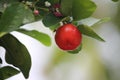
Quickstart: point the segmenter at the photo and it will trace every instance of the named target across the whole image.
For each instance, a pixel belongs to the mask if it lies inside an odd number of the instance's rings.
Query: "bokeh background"
[[[84,36],[83,37],[83,46],[82,51],[81,51],[77,54],[70,54],[66,52],[59,49],[55,43],[54,38],[54,33],[47,28],[42,25],[41,21],[30,24],[23,26],[22,27],[29,29],[35,29],[48,34],[51,37],[52,41],[52,45],[49,47],[47,47],[32,38],[17,32],[12,32],[12,34],[18,38],[21,42],[25,44],[29,51],[31,55],[32,59],[32,67],[30,72],[30,76],[27,80],[120,80],[120,1],[116,3],[111,1],[112,0],[93,0],[97,5],[97,9],[93,15],[92,16],[96,18],[100,18],[109,17],[111,18],[110,21],[103,23],[93,27],[96,32],[102,37],[104,38],[106,42],[100,42],[92,38],[91,38]],[[6,80],[25,80],[22,74],[21,73],[8,79]],[[4,49],[0,48],[0,52],[1,50],[3,55],[2,57],[4,58]],[[4,65],[7,65],[4,60]]]

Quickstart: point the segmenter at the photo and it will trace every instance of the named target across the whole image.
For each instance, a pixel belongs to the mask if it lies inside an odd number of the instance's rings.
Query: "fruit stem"
[[[61,22],[63,22],[63,24],[71,23],[72,22],[70,16],[66,16],[68,17],[63,18]]]

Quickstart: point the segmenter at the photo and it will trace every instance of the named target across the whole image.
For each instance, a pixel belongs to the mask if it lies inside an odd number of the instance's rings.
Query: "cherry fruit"
[[[60,27],[56,30],[55,39],[55,41],[59,48],[61,48],[63,50],[74,50],[81,44],[82,40],[82,35],[80,31],[79,31],[75,25],[68,23],[70,24],[66,24]]]
[[[38,10],[34,10],[34,15],[39,15],[39,11]]]

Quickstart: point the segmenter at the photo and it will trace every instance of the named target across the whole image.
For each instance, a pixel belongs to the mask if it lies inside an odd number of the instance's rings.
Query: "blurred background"
[[[31,38],[25,35],[21,34],[17,32],[12,32],[12,34],[18,38],[21,42],[25,44],[29,51],[31,55],[32,59],[32,66],[30,74],[30,77],[26,80],[120,80],[120,33],[120,1],[116,3],[111,1],[112,0],[93,0],[97,5],[97,9],[95,12],[92,16],[96,18],[100,18],[109,17],[111,18],[111,20],[102,24],[93,27],[98,34],[105,39],[106,42],[100,42],[94,39],[84,36],[83,37],[83,46],[82,51],[81,51],[77,54],[70,54],[59,49],[55,43],[54,38],[54,33],[47,28],[42,25],[41,21],[30,24],[28,24],[22,27],[29,29],[35,29],[45,33],[49,34],[52,39],[52,45],[49,47],[47,47],[43,45],[34,39]],[[8,79],[6,80],[25,80],[22,74],[21,73]],[[7,65],[5,62],[3,63],[6,65]],[[4,55],[4,51],[3,49],[3,53]]]

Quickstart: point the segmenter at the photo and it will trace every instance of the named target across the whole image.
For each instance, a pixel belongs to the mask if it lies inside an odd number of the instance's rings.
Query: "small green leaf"
[[[92,28],[84,25],[79,25],[78,27],[82,34],[83,34],[96,39],[100,41],[103,41],[104,43],[104,39],[102,39],[97,33],[96,34]]]
[[[4,80],[13,76],[19,73],[21,71],[18,71],[18,70],[14,68],[9,66],[4,66],[6,67],[1,67],[0,70],[0,80]]]
[[[73,0],[61,0],[61,5],[60,9],[61,13],[65,16],[70,16],[71,14],[72,8]]]
[[[106,18],[98,19],[100,20],[92,25],[92,26],[96,26],[103,23],[110,21],[110,18],[108,17],[104,17]]]
[[[82,48],[82,44],[78,46],[78,48],[72,51],[67,51],[72,54],[76,54],[80,52]]]
[[[83,19],[79,21],[78,21],[80,25],[95,26],[99,24],[101,24],[105,22],[107,22],[111,19],[108,17],[107,17],[100,19],[95,18],[91,17],[85,19]]]
[[[11,34],[8,34],[4,35],[4,36],[0,38],[0,46],[3,46],[6,50],[5,58],[7,63],[10,64],[11,64],[16,67],[20,69],[25,77],[26,78],[28,78],[30,69],[31,67],[31,58],[29,53],[26,47],[21,43],[13,36]]]
[[[88,17],[91,16],[96,9],[96,5],[93,1],[89,0],[73,0],[72,13],[73,18],[75,21],[83,19]]]
[[[51,13],[47,15],[46,15],[43,19],[42,21],[45,26],[48,27],[52,26],[58,23],[62,20],[62,18],[58,18]]]
[[[2,64],[2,59],[0,57],[0,64]]]
[[[47,46],[50,46],[51,44],[51,40],[49,36],[48,35],[41,32],[39,32],[35,30],[27,31],[29,30],[20,29],[18,30],[17,31],[25,34],[32,37],[37,40],[41,42],[43,44]]]
[[[21,3],[15,3],[13,4],[12,4],[6,8],[6,9],[2,15],[0,21],[0,37],[4,35],[5,35],[5,34],[18,29],[22,24],[27,23],[33,21],[33,18],[32,13],[29,9],[28,7]]]

